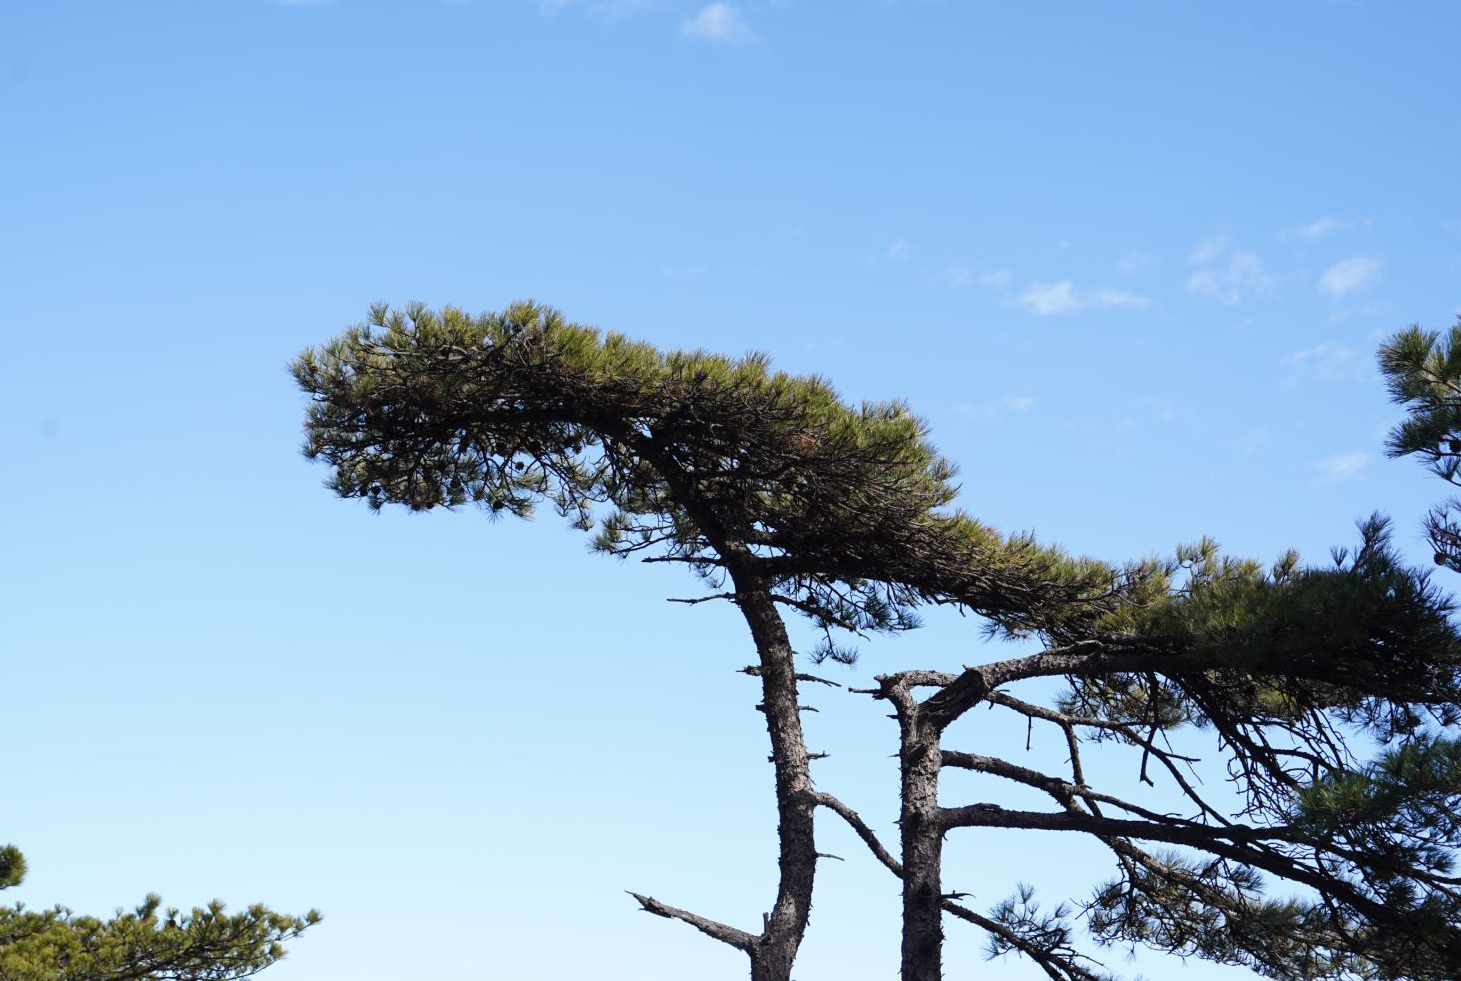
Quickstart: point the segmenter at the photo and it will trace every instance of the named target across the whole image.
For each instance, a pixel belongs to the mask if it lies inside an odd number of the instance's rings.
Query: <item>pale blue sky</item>
[[[1,632],[10,741],[0,837],[26,849],[33,875],[4,898],[104,912],[157,889],[170,901],[321,907],[327,918],[268,978],[744,978],[744,958],[682,926],[637,912],[629,888],[754,929],[775,890],[771,785],[745,633],[731,610],[666,605],[697,588],[673,572],[599,559],[557,519],[491,524],[475,513],[379,516],[330,496],[298,451],[302,403],[284,370],[293,354],[353,323],[375,299],[494,309],[526,296],[663,346],[768,351],[782,368],[828,375],[850,399],[906,397],[962,469],[963,505],[985,520],[1116,561],[1210,534],[1236,552],[1270,558],[1292,544],[1318,560],[1373,508],[1394,514],[1402,543],[1424,560],[1417,519],[1446,490],[1410,463],[1383,460],[1381,438],[1395,420],[1371,364],[1379,339],[1413,322],[1446,328],[1461,307],[1461,124],[1454,56],[1461,6],[1441,0],[740,1],[335,0],[315,3],[15,1],[0,15],[0,269],[6,430]],[[830,820],[818,900],[798,976],[873,981],[897,974],[897,886]],[[863,697],[814,692],[818,786],[845,797],[892,838],[894,726]],[[948,882],[987,908],[1022,879],[1080,898],[1104,871],[1101,854],[1076,842],[966,832],[951,839]],[[939,617],[913,637],[867,644],[852,683],[887,669],[993,659],[971,623]],[[950,976],[1036,977],[1028,964],[982,966],[973,932],[950,925]],[[955,735],[982,752],[1024,740],[983,717]],[[1172,966],[1145,954],[1123,970],[1161,978]],[[1115,789],[1133,790],[1133,768],[1111,766]],[[1189,965],[1194,979],[1247,976]],[[980,790],[950,777],[950,801]]]

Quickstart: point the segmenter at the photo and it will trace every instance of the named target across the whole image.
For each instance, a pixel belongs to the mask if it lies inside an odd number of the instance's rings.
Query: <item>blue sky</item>
[[[1085,0],[1081,2],[575,0],[94,2],[19,0],[0,31],[0,267],[6,419],[3,592],[8,758],[0,837],[26,849],[32,878],[5,898],[105,913],[155,890],[184,905],[217,896],[327,915],[268,978],[744,977],[744,958],[679,925],[637,913],[627,888],[753,928],[774,892],[773,812],[754,682],[732,672],[752,658],[734,611],[665,604],[696,589],[671,571],[599,559],[558,520],[492,524],[476,513],[378,516],[329,496],[298,451],[303,404],[284,370],[291,356],[359,319],[373,299],[493,309],[527,296],[663,346],[768,351],[782,368],[827,375],[849,399],[906,397],[962,472],[962,504],[984,520],[1117,561],[1211,534],[1232,551],[1270,559],[1291,544],[1318,560],[1372,509],[1394,514],[1401,542],[1424,561],[1417,520],[1444,488],[1411,463],[1383,459],[1382,434],[1396,421],[1371,364],[1379,339],[1412,323],[1446,328],[1461,309],[1461,120],[1453,62],[1461,8],[1440,0]],[[825,848],[848,858],[824,868],[800,977],[889,978],[897,971],[897,885],[830,821]],[[892,836],[894,727],[863,697],[827,691],[809,728],[820,787],[843,796]],[[948,882],[990,906],[1024,879],[1050,899],[1083,895],[1104,872],[1099,854],[1074,842],[972,833],[951,840]],[[899,667],[946,667],[997,657],[970,623],[936,617],[912,637],[869,643],[847,682]],[[1028,964],[982,967],[977,936],[950,925],[950,974],[1036,977]],[[993,720],[957,732],[968,750],[1024,745]],[[1111,966],[1160,977],[1170,963],[1112,952]],[[971,800],[982,788],[950,777],[950,799]],[[1113,787],[1135,785],[1133,767],[1112,763]],[[1189,964],[1191,978],[1245,977]]]

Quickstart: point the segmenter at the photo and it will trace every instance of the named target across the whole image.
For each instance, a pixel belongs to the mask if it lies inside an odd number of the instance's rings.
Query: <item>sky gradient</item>
[[[1384,460],[1382,437],[1397,420],[1372,365],[1377,343],[1410,323],[1445,329],[1461,311],[1461,107],[1454,68],[1461,6],[1440,0],[741,1],[609,0],[16,1],[0,28],[0,264],[6,500],[0,524],[8,759],[0,837],[25,849],[32,874],[4,899],[104,913],[158,890],[170,904],[260,902],[326,916],[266,978],[744,978],[745,958],[683,926],[638,913],[627,888],[752,929],[775,892],[773,788],[754,681],[733,673],[754,655],[734,610],[665,604],[698,588],[674,571],[599,558],[557,518],[493,523],[477,512],[380,515],[332,497],[298,451],[303,404],[285,370],[292,356],[362,318],[373,300],[494,309],[526,297],[667,348],[767,351],[782,369],[827,376],[849,400],[906,398],[961,470],[961,505],[986,521],[1117,562],[1211,534],[1231,552],[1270,560],[1291,545],[1318,562],[1374,509],[1394,515],[1399,543],[1424,562],[1418,519],[1446,490],[1411,462]],[[873,981],[897,974],[897,884],[829,819],[824,848],[848,859],[823,868],[798,977]],[[819,787],[844,797],[891,838],[896,810],[895,725],[867,698],[828,690],[808,724]],[[1106,872],[1100,853],[1075,841],[970,831],[951,839],[946,882],[986,909],[1027,880],[1049,901],[1084,896]],[[907,667],[951,668],[1007,654],[958,617],[935,617],[913,636],[869,642],[844,683]],[[949,925],[950,977],[1038,978],[1020,961],[984,966],[976,934]],[[961,749],[1022,751],[1024,735],[992,724],[954,730]],[[1169,961],[1111,950],[1100,956],[1127,975],[1164,976]],[[984,787],[951,773],[948,800],[972,801]],[[1185,977],[1236,980],[1247,973],[1192,964]],[[1136,771],[1118,762],[1108,773],[1126,791]]]

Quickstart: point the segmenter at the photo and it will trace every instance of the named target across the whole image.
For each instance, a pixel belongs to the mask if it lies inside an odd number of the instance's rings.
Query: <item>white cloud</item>
[[[1097,290],[1087,298],[1085,305],[1104,308],[1111,307],[1145,307],[1150,305],[1151,301],[1148,297],[1125,290],[1114,290],[1102,288]]]
[[[1296,375],[1300,373],[1311,373],[1321,379],[1330,380],[1355,379],[1361,376],[1369,362],[1357,352],[1343,344],[1335,342],[1326,342],[1315,346],[1294,352],[1285,357],[1284,364],[1292,369]]]
[[[641,12],[648,6],[647,0],[598,0],[589,6],[589,12],[605,20],[614,20]],[[557,0],[558,3],[566,0]]]
[[[1230,241],[1227,235],[1219,235],[1200,241],[1194,249],[1188,260],[1193,264],[1201,265],[1210,263],[1217,258],[1229,248]]]
[[[1129,277],[1158,265],[1158,258],[1151,253],[1137,249],[1133,249],[1124,254],[1117,260],[1116,267],[1119,274],[1125,277]]]
[[[1025,412],[1034,406],[1035,399],[1025,396],[1008,396],[977,403],[961,403],[953,407],[953,412],[966,418],[983,421],[997,418],[1009,412]]]
[[[691,19],[682,24],[681,31],[684,36],[722,43],[742,43],[755,40],[755,34],[745,23],[737,7],[725,2],[713,2],[704,7]]]
[[[1379,261],[1369,257],[1357,257],[1338,262],[1331,266],[1321,275],[1318,289],[1333,298],[1339,298],[1374,281],[1378,277],[1381,267]]]
[[[889,245],[885,252],[885,257],[891,261],[898,261],[907,258],[912,250],[912,246],[906,239],[900,238]]]
[[[1055,283],[1035,283],[1016,300],[1019,305],[1039,316],[1064,314],[1087,308],[1142,307],[1150,304],[1149,298],[1127,291],[1102,288],[1085,294],[1078,293],[1070,280],[1065,280]]]
[[[1019,304],[1037,315],[1050,315],[1071,312],[1079,308],[1080,304],[1075,295],[1072,281],[1067,280],[1050,284],[1034,284],[1018,300]]]
[[[980,289],[1003,289],[1007,287],[1011,278],[1008,270],[998,269],[983,269],[974,264],[965,262],[953,262],[928,278],[933,285],[957,288],[976,287]]]
[[[1321,487],[1337,484],[1359,477],[1370,459],[1369,454],[1362,452],[1333,455],[1315,463],[1317,474],[1313,481],[1314,486]]]
[[[1250,428],[1235,436],[1223,438],[1223,443],[1228,446],[1245,455],[1250,455],[1254,453],[1267,443],[1270,433],[1269,426],[1259,425]]]
[[[1342,222],[1330,216],[1325,216],[1309,224],[1286,230],[1280,234],[1280,238],[1309,242],[1317,241],[1342,227]]]
[[[1227,304],[1237,304],[1253,293],[1267,291],[1273,287],[1274,280],[1265,270],[1261,261],[1255,253],[1232,249],[1228,236],[1219,236],[1199,242],[1188,260],[1199,268],[1189,276],[1186,285],[1188,292]]]

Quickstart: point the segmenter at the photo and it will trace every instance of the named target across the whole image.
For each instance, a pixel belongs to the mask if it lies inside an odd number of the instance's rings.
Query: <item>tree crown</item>
[[[824,379],[776,373],[759,353],[736,359],[703,352],[671,352],[566,321],[555,309],[521,302],[500,313],[472,316],[455,309],[373,307],[369,320],[295,360],[293,374],[312,398],[305,455],[331,463],[336,493],[418,509],[475,503],[493,512],[525,516],[546,500],[586,531],[597,525],[595,547],[613,554],[683,562],[716,585],[751,576],[820,625],[857,631],[905,629],[918,623],[913,608],[926,601],[970,607],[1010,634],[1075,635],[1099,620],[1113,623],[1150,582],[1153,566],[1118,567],[1066,555],[1023,534],[1005,535],[948,506],[955,494],[954,467],[927,442],[925,425],[901,401],[846,405]]]

